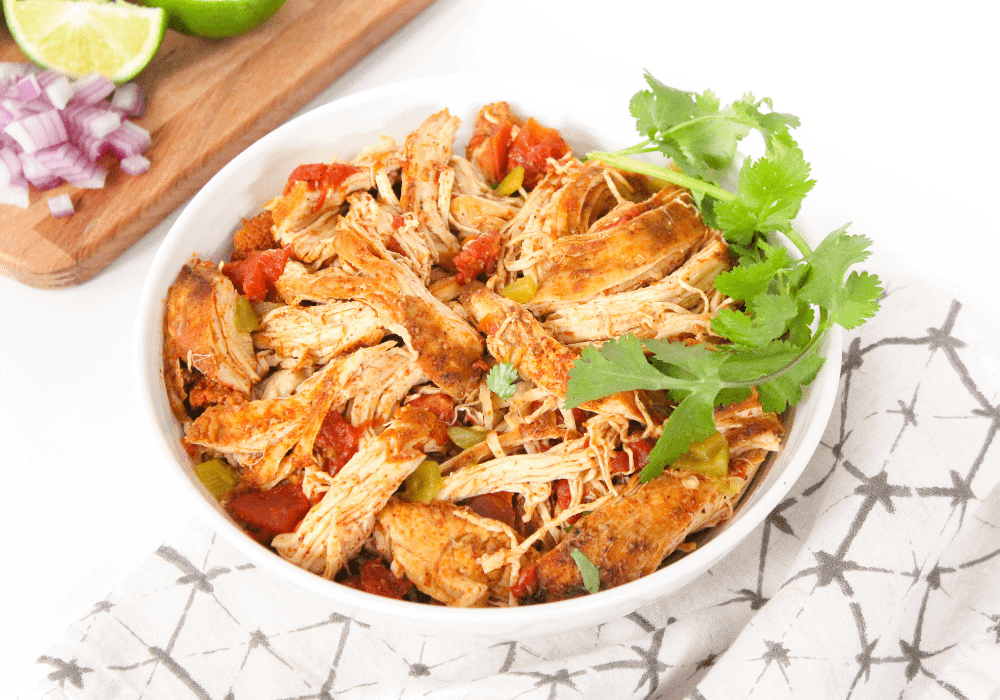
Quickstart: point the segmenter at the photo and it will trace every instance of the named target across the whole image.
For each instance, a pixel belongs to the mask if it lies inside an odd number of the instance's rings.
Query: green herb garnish
[[[591,594],[598,592],[600,583],[599,571],[589,558],[578,549],[574,548],[570,554],[580,571],[583,581],[584,588]]]
[[[502,362],[493,366],[490,370],[487,376],[487,387],[502,399],[507,400],[511,398],[515,392],[514,384],[519,378],[518,372],[510,362]]]
[[[849,269],[869,256],[870,239],[846,233],[847,225],[832,232],[813,251],[792,223],[813,183],[809,165],[788,131],[800,123],[795,116],[772,111],[770,99],[756,100],[750,93],[725,108],[710,91],[699,94],[669,88],[647,73],[648,90],[640,91],[631,99],[630,110],[645,141],[617,153],[591,152],[587,156],[621,169],[645,174],[691,189],[708,223],[721,230],[737,259],[737,267],[716,277],[715,288],[743,304],[743,310],[724,308],[712,321],[712,332],[731,342],[712,349],[625,336],[597,347],[586,347],[570,372],[566,402],[568,408],[618,392],[639,389],[668,391],[677,403],[640,477],[645,483],[715,430],[713,408],[744,399],[756,386],[765,410],[779,412],[801,400],[803,387],[813,382],[823,363],[816,350],[826,331],[836,324],[851,330],[875,315],[882,290],[877,276]],[[742,161],[735,193],[721,187],[722,170],[732,166],[739,142],[753,130],[764,138],[764,157]],[[671,158],[681,171],[640,161],[631,156],[657,151]],[[796,260],[774,235],[783,234],[802,256]]]

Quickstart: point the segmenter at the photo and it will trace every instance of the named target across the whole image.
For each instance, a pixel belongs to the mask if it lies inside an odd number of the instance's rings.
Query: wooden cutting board
[[[135,80],[147,95],[147,113],[136,122],[151,132],[152,146],[145,154],[152,162],[149,172],[135,178],[120,172],[112,159],[104,189],[84,190],[65,185],[44,192],[32,188],[29,209],[0,204],[0,272],[32,287],[53,288],[76,285],[94,276],[191,196],[235,155],[279,125],[434,0],[287,0],[280,10],[258,29],[233,39],[205,40],[168,31],[156,56]],[[46,199],[66,191],[71,196],[76,214],[57,220],[50,215]],[[0,61],[26,61],[4,26],[0,35]]]

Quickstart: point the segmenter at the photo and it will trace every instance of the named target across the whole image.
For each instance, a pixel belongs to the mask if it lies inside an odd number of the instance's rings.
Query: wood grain
[[[81,190],[68,185],[42,192],[32,188],[29,209],[0,205],[0,272],[28,285],[41,288],[74,286],[94,276],[191,196],[235,155],[279,125],[434,0],[289,0],[264,26],[234,39],[206,40],[168,31],[155,58],[135,80],[147,94],[148,111],[137,123],[151,132],[152,146],[146,154],[152,162],[149,172],[133,178],[120,172],[109,156],[107,185],[101,190]],[[71,217],[56,220],[49,215],[47,198],[68,192],[77,212]],[[0,39],[0,61],[26,61],[4,26]]]

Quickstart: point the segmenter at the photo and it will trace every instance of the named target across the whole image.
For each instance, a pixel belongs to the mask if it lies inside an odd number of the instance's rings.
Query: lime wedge
[[[160,45],[166,26],[166,16],[163,10],[141,7],[123,2],[99,2],[52,0],[2,0],[8,26],[14,39],[27,56],[40,65],[59,70],[77,78],[97,71],[117,83],[125,82],[133,77],[147,65]]]
[[[205,38],[223,38],[241,35],[259,26],[274,14],[286,0],[140,0],[145,6],[163,8],[168,14],[169,27],[183,33]]]

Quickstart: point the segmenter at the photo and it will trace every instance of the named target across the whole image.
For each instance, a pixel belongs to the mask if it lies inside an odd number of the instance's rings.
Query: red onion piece
[[[19,156],[22,166],[22,174],[27,181],[36,188],[43,190],[50,189],[61,184],[60,178],[52,174],[46,166],[38,161],[34,153],[20,153]]]
[[[74,93],[71,101],[86,104],[96,104],[113,93],[115,87],[114,83],[104,76],[98,73],[93,73],[76,80],[73,84]]]
[[[14,87],[18,95],[23,101],[28,102],[38,97],[42,94],[42,89],[35,75],[30,74],[17,81]]]
[[[108,145],[118,158],[122,159],[145,152],[151,146],[151,139],[148,131],[129,121],[124,121],[120,128],[110,134],[106,138]]]
[[[110,107],[120,111],[124,114],[131,117],[140,117],[144,114],[146,105],[144,94],[141,89],[136,83],[128,82],[116,87],[111,99]]]
[[[22,167],[21,162],[16,153],[10,147],[0,148],[0,184],[7,185],[22,177]]]
[[[29,184],[24,178],[20,178],[0,187],[0,203],[21,207],[26,209],[29,205]]]
[[[80,104],[71,102],[62,113],[67,125],[74,133],[84,133],[99,138],[106,136],[120,127],[122,123],[121,113],[108,109],[103,109],[86,104]]]
[[[9,135],[23,148],[26,153],[32,153],[40,149],[59,144],[68,140],[68,136],[65,125],[58,110],[50,109],[43,112],[23,117],[7,125],[4,130]]]
[[[51,213],[53,217],[58,218],[72,216],[74,213],[74,208],[71,200],[68,194],[64,193],[55,197],[48,198],[47,202]]]
[[[138,175],[147,172],[150,166],[150,161],[142,155],[132,155],[121,160],[119,164],[122,171],[130,175]]]
[[[65,108],[73,94],[73,89],[67,76],[58,71],[49,69],[38,74],[37,77],[38,82],[50,103],[59,110],[63,110]]]

